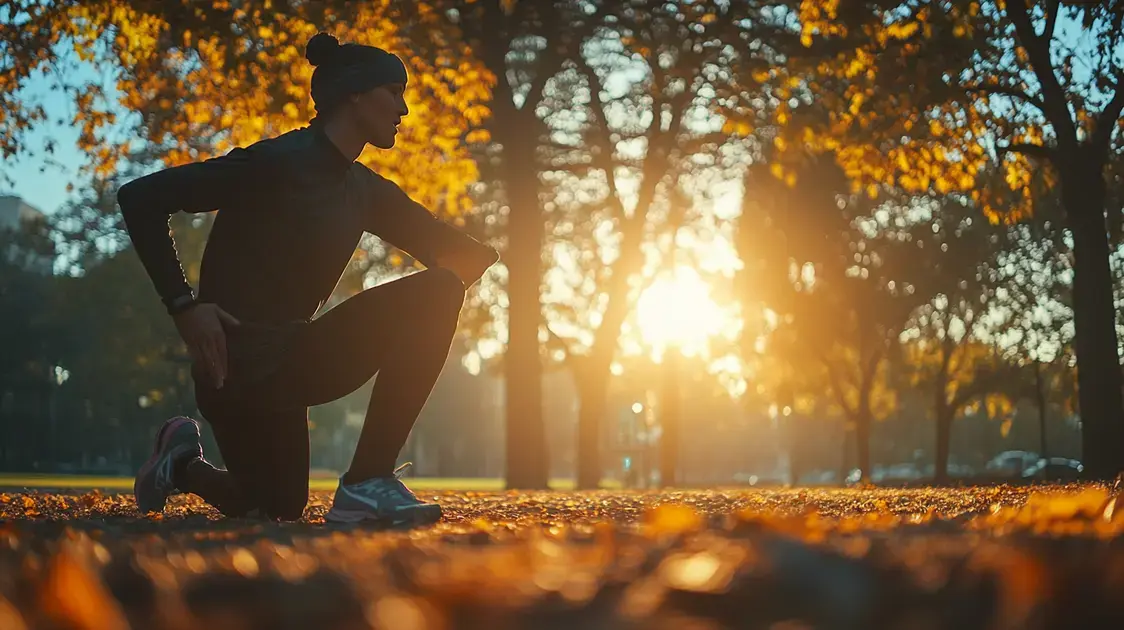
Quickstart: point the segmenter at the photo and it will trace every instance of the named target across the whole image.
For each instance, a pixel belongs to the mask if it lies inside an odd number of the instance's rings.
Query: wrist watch
[[[165,303],[168,314],[172,315],[176,315],[186,311],[193,307],[196,303],[196,299],[192,292],[178,296]]]

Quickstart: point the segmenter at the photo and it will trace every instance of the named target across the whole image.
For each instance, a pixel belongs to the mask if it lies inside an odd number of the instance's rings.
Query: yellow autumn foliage
[[[121,138],[130,134],[105,132],[115,123],[112,109],[140,113],[139,129],[150,147],[161,147],[156,157],[169,165],[201,160],[305,125],[315,114],[310,95],[310,80],[314,69],[304,58],[304,45],[317,31],[328,30],[342,41],[379,46],[402,56],[410,75],[406,98],[410,109],[395,151],[368,151],[359,159],[392,179],[423,204],[453,213],[467,209],[466,189],[479,175],[465,140],[488,141],[476,130],[489,115],[488,105],[494,78],[456,38],[435,36],[422,43],[408,41],[399,27],[402,6],[388,0],[359,3],[310,3],[278,8],[269,3],[233,3],[223,0],[187,3],[175,10],[161,4],[143,5],[123,0],[97,0],[86,2],[54,2],[30,25],[49,25],[53,34],[50,45],[71,44],[79,56],[115,70],[120,101],[112,106],[93,84],[78,89],[79,146],[90,156],[95,175],[112,175],[129,148]],[[430,34],[443,28],[444,17],[419,4],[411,15],[413,32]],[[3,85],[14,84],[43,61],[28,57],[0,75]],[[0,140],[9,141],[15,132],[0,117]]]
[[[935,46],[921,43],[934,37],[935,18],[926,6],[903,5],[886,6],[861,25],[865,37],[851,37],[847,45],[833,51],[829,60],[814,55],[777,69],[779,81],[805,84],[828,120],[810,124],[793,120],[792,112],[782,103],[772,116],[791,141],[779,144],[778,160],[800,161],[802,151],[833,152],[842,168],[856,181],[856,188],[875,198],[881,185],[895,186],[911,193],[967,194],[978,201],[993,221],[1017,221],[1034,210],[1030,181],[1043,173],[1020,154],[1001,155],[1007,187],[983,186],[978,179],[994,158],[989,143],[997,129],[1009,131],[1003,141],[1043,144],[1043,126],[1030,117],[1011,121],[989,106],[988,93],[974,92],[942,103],[914,101],[916,63],[908,60],[932,55]],[[798,14],[803,45],[810,48],[816,42],[837,42],[857,33],[853,15],[848,21],[839,16],[839,0],[805,0],[800,3]],[[952,37],[941,42],[963,40],[966,47],[981,24],[981,2],[955,4],[940,16],[940,25],[952,30]],[[884,85],[901,85],[889,99]],[[794,143],[796,133],[803,141]]]

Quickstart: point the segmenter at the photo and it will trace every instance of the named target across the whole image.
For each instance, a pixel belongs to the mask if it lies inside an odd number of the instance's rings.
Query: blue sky
[[[50,81],[37,73],[31,76],[21,91],[21,95],[33,102],[41,102],[47,110],[48,121],[38,124],[26,137],[25,145],[35,153],[30,155],[26,152],[14,158],[5,159],[2,166],[5,175],[13,179],[12,183],[0,182],[0,194],[15,194],[44,212],[51,213],[58,209],[69,196],[66,189],[68,183],[77,181],[78,169],[85,161],[85,155],[76,148],[78,130],[71,122],[75,107],[71,99],[62,93],[49,91]],[[44,155],[42,150],[43,142],[48,136],[57,142],[54,154],[50,156]],[[83,66],[79,71],[81,79],[87,79],[86,73],[93,74],[89,68]],[[58,117],[63,119],[63,125],[55,124]]]

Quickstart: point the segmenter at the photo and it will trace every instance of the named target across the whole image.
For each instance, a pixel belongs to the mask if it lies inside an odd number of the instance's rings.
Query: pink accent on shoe
[[[143,477],[155,466],[159,459],[160,454],[167,445],[167,439],[176,429],[186,423],[194,422],[192,419],[184,416],[177,416],[170,419],[163,424],[157,434],[152,454],[149,459],[144,462],[140,468],[136,476],[138,479]]]

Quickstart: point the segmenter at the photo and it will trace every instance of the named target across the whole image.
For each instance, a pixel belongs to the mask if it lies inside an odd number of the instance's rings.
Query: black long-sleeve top
[[[119,188],[118,200],[130,238],[160,297],[167,303],[191,292],[167,225],[171,215],[178,211],[197,213],[219,209],[201,263],[199,300],[216,304],[243,321],[278,322],[310,319],[333,291],[364,232],[375,234],[430,267],[438,257],[465,247],[484,247],[472,238],[433,216],[391,181],[345,157],[316,124],[230,151],[224,156],[159,171],[132,181]]]

